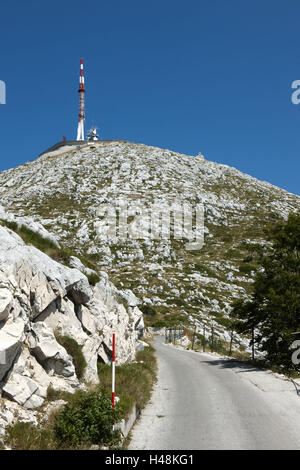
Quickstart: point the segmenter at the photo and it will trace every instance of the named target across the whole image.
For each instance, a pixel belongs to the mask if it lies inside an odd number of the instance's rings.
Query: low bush
[[[255,270],[254,266],[247,264],[243,264],[239,266],[239,272],[245,274],[251,274],[252,271]]]
[[[140,306],[139,307],[140,311],[141,310],[143,314],[151,316],[155,316],[156,314],[156,312],[151,306],[147,305],[142,305]]]
[[[113,409],[111,405],[111,396],[106,390],[101,390],[94,392],[89,392],[77,391],[71,403],[66,404],[58,416],[54,428],[55,436],[57,440],[70,446],[76,448],[85,444],[87,445],[92,444],[99,445],[112,446],[117,445],[120,440],[120,432],[113,431],[113,424],[121,420],[121,411],[120,407]]]
[[[67,336],[62,336],[58,334],[55,334],[57,342],[66,349],[67,353],[72,356],[75,369],[78,379],[82,379],[87,364],[85,359],[80,345],[73,339]]]
[[[154,328],[163,328],[168,326],[168,322],[163,320],[158,320],[154,322],[150,325]]]
[[[94,286],[100,281],[100,277],[95,273],[92,273],[87,276],[87,277],[90,285]]]

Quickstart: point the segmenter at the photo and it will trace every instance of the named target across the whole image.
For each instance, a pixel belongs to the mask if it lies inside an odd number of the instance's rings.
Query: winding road
[[[261,370],[212,354],[187,351],[163,344],[164,338],[156,336],[153,344],[156,350],[158,361],[158,379],[153,391],[151,400],[142,413],[132,431],[129,450],[181,450],[210,449],[300,449],[300,398],[292,382],[277,374]]]

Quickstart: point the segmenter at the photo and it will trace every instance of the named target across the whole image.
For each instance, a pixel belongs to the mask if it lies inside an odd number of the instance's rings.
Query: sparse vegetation
[[[103,269],[108,273],[110,279],[120,289],[132,289],[139,299],[145,295],[154,302],[150,305],[143,307],[145,325],[160,327],[188,324],[191,316],[205,321],[212,317],[220,326],[220,331],[231,328],[227,316],[233,299],[251,294],[252,283],[242,278],[252,277],[252,270],[257,268],[256,258],[248,249],[266,244],[263,229],[266,222],[278,219],[286,214],[289,207],[299,208],[299,198],[214,163],[204,162],[192,172],[186,166],[187,158],[177,154],[158,152],[153,162],[153,149],[132,144],[122,144],[113,158],[109,147],[102,146],[100,159],[98,151],[87,150],[85,156],[75,151],[59,157],[50,156],[26,166],[26,172],[37,173],[42,168],[51,184],[44,194],[34,193],[22,174],[22,167],[12,171],[9,178],[16,176],[15,184],[22,184],[22,193],[13,194],[12,187],[6,188],[9,175],[2,174],[3,187],[1,197],[5,200],[11,198],[10,210],[19,215],[37,215],[49,230],[59,234],[62,248],[44,246],[43,250],[54,259],[69,266],[69,256],[74,255],[81,259],[84,265],[96,271]],[[94,214],[91,210],[97,202],[99,189],[103,200],[109,200],[112,193],[118,193],[125,183],[132,185],[134,179],[135,190],[126,193],[131,202],[145,199],[145,193],[151,204],[158,194],[164,198],[174,191],[183,200],[193,203],[191,199],[191,187],[196,188],[200,195],[205,197],[207,209],[214,207],[215,211],[207,211],[205,221],[205,244],[200,251],[185,250],[184,241],[171,238],[169,255],[160,240],[153,240],[149,243],[138,241],[114,244],[101,242],[97,239],[93,222]],[[119,151],[126,164],[130,163],[131,173],[120,171],[121,163],[117,157]],[[140,166],[147,162],[149,177],[145,180],[138,175]],[[62,191],[61,181],[55,177],[58,172],[66,180]],[[90,277],[89,281],[92,286],[98,282],[97,277]],[[163,169],[164,179],[157,175],[157,168]],[[142,258],[135,256],[139,248],[142,252]],[[77,236],[82,226],[84,237]],[[38,243],[27,239],[26,243]],[[10,228],[17,230],[16,224]],[[192,276],[198,273],[202,276]]]
[[[7,427],[7,436],[5,440],[10,447],[15,450],[52,450],[56,448],[56,444],[55,437],[53,430],[46,428],[38,428],[30,423],[18,422],[14,424]]]
[[[65,348],[68,354],[72,356],[73,362],[78,379],[82,379],[87,364],[82,351],[81,347],[74,339],[67,336],[62,336],[56,333],[55,332],[55,336],[58,343]]]
[[[71,403],[66,404],[59,414],[54,426],[55,439],[60,443],[66,443],[68,447],[77,448],[83,446],[98,445],[113,446],[118,444],[121,436],[119,431],[113,431],[113,425],[121,419],[121,406],[113,409],[111,405],[111,395],[103,389],[89,392],[77,391]]]
[[[116,394],[120,399],[120,403],[122,406],[122,410],[125,415],[130,412],[135,403],[138,409],[142,409],[149,400],[151,392],[156,376],[156,359],[153,347],[150,345],[142,351],[137,352],[136,359],[137,362],[125,364],[117,367],[116,370]],[[109,391],[111,390],[111,367],[100,362],[98,365],[98,371],[102,387]]]
[[[51,240],[43,237],[39,234],[33,231],[27,227],[23,225],[19,226],[16,222],[7,221],[5,220],[1,220],[1,224],[7,227],[15,232],[23,239],[26,244],[35,246],[38,249],[44,252],[49,249],[54,250],[58,249],[57,245]]]
[[[87,392],[80,390],[73,394],[48,388],[47,397],[49,401],[62,399],[68,402],[45,425],[37,427],[28,423],[17,423],[8,427],[8,434],[4,442],[13,449],[36,450],[77,449],[89,449],[92,445],[103,446],[114,448],[120,444],[120,431],[112,432],[112,425],[128,415],[135,403],[139,410],[148,402],[156,375],[156,360],[153,347],[150,346],[137,353],[136,362],[117,366],[116,383],[116,392],[120,400],[115,409],[111,408],[111,366],[98,363],[98,368],[101,384],[93,387]]]
[[[48,238],[45,238],[23,225],[20,226],[15,222],[8,221],[4,220],[0,220],[1,224],[12,230],[20,236],[27,245],[31,245],[43,252],[56,261],[66,265],[70,267],[69,261],[70,257],[74,256],[74,252],[67,248],[58,247],[58,245]],[[79,254],[75,254],[81,261],[83,265],[91,269],[97,269],[97,266],[94,261],[93,257],[88,258],[87,256],[83,256]],[[94,286],[96,283],[100,281],[100,277],[95,273],[93,273],[87,276],[90,284]]]
[[[112,409],[111,404],[111,398],[109,393],[103,389],[96,391],[86,392],[79,390],[74,395],[70,394],[63,396],[68,399],[68,403],[58,411],[50,422],[42,426],[37,427],[30,423],[17,422],[7,428],[7,435],[4,441],[8,445],[14,450],[30,450],[89,449],[92,445],[113,447],[119,443],[121,435],[118,431],[113,432],[112,428],[113,424],[119,421],[122,415],[121,406],[117,409]]]
[[[250,273],[255,270],[255,267],[249,264],[243,264],[239,266],[239,272],[245,274],[250,275],[248,274],[252,274]]]
[[[152,317],[156,315],[156,312],[154,308],[149,305],[142,305],[140,306],[139,307],[141,311],[142,311],[144,315],[147,315]]]
[[[88,280],[90,285],[94,286],[100,281],[100,277],[96,273],[92,273],[88,275],[87,276]]]

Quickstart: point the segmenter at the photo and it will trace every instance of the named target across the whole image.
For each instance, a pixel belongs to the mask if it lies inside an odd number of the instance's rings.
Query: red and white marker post
[[[112,408],[115,408],[115,333],[113,333],[113,344],[112,367]]]

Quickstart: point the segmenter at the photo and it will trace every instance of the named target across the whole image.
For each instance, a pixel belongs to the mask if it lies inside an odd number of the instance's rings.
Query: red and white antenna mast
[[[80,69],[79,88],[78,93],[79,91],[79,114],[78,125],[77,136],[77,140],[84,140],[84,121],[85,117],[84,96],[85,90],[84,85],[83,64],[83,59],[81,59]]]

